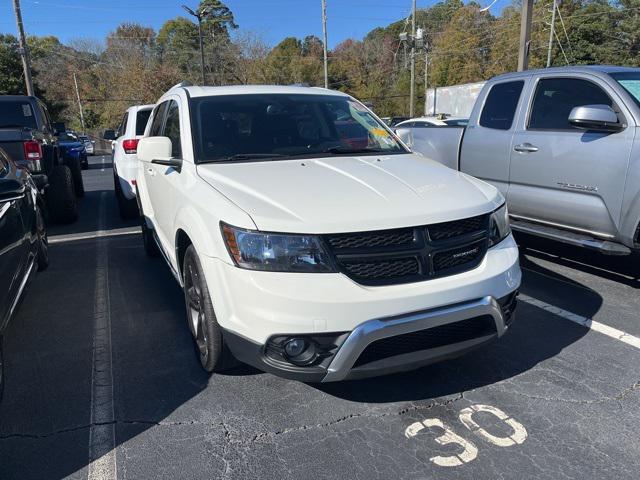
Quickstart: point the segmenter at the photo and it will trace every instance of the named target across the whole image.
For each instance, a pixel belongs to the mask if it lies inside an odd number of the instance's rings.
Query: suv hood
[[[501,205],[503,197],[493,186],[415,154],[387,156],[334,156],[326,158],[202,164],[197,166],[198,173],[205,181],[250,215],[258,230],[295,233],[332,233],[374,230],[435,223],[469,217],[489,212]]]

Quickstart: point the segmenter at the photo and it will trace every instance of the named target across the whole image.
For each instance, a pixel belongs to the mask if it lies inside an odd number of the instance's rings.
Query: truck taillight
[[[26,160],[37,161],[42,159],[42,147],[37,141],[31,140],[23,142],[24,156]]]
[[[128,139],[123,141],[123,148],[126,154],[133,154],[137,152],[137,147],[139,140],[137,139]]]

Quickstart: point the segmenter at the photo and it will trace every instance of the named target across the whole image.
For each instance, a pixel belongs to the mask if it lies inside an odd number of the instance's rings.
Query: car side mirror
[[[137,155],[140,160],[146,162],[151,162],[154,160],[169,160],[172,156],[172,142],[168,137],[160,136],[156,136],[152,137],[144,137],[139,140],[137,148]]]
[[[111,129],[107,129],[109,130],[105,130],[103,134],[103,139],[106,140],[114,140],[117,138],[116,135],[115,131]]]
[[[580,129],[589,130],[609,132],[621,131],[624,126],[620,123],[617,115],[611,107],[607,105],[585,105],[583,106],[574,107],[570,113],[568,120],[572,126]]]
[[[0,202],[2,202],[20,198],[25,194],[26,189],[24,183],[17,180],[11,179],[2,179],[0,182]]]

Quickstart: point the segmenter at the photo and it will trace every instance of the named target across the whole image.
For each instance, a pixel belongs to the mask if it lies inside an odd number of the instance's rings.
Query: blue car
[[[74,132],[66,131],[61,131],[57,133],[58,139],[58,148],[64,163],[71,170],[76,196],[80,197],[84,196],[84,188],[81,170],[88,168],[88,159],[85,144]]]

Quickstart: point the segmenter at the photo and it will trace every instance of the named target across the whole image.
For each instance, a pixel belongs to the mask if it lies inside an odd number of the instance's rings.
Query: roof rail
[[[188,87],[193,85],[188,81],[184,80],[171,87],[170,90],[177,88],[184,87]]]

